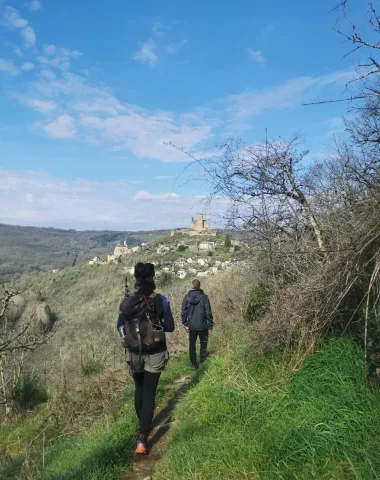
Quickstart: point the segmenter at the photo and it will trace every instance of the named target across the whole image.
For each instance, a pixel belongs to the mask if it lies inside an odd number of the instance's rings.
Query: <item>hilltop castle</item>
[[[186,234],[190,236],[216,236],[216,231],[210,230],[210,226],[209,221],[204,219],[202,213],[199,213],[196,219],[192,218],[191,221],[191,229],[175,229],[171,230],[171,237],[178,233]]]

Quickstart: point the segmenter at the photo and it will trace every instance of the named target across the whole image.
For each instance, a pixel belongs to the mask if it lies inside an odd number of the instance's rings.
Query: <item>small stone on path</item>
[[[187,375],[179,379],[174,381],[173,383],[179,385],[177,384],[182,384],[186,383],[192,378],[191,375]]]

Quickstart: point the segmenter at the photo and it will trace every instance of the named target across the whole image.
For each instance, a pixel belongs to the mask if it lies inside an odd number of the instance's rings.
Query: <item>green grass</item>
[[[48,393],[45,387],[41,385],[41,384],[37,376],[29,373],[24,373],[16,386],[12,389],[11,394],[11,398],[15,405],[22,411],[35,408],[38,405],[47,401],[48,399]]]
[[[120,475],[128,470],[136,440],[137,423],[135,416],[133,400],[133,385],[129,384],[124,392],[122,400],[99,419],[82,435],[72,435],[68,434],[61,436],[53,427],[45,430],[46,440],[43,460],[42,433],[46,427],[46,413],[43,409],[39,409],[36,414],[20,421],[18,425],[2,429],[0,437],[0,452],[6,453],[0,459],[0,478],[9,479],[30,478],[52,480],[64,479],[71,480],[120,479]],[[170,360],[170,367],[162,374],[157,394],[157,402],[162,401],[169,393],[169,386],[176,379],[189,372],[188,361],[186,354],[180,357]],[[53,437],[59,437],[54,442]]]
[[[222,356],[212,358],[202,380],[179,403],[176,413],[176,427],[171,431],[168,447],[155,475],[155,480],[185,479],[210,480],[235,479],[295,479],[304,480],[315,479],[338,480],[355,479],[370,480],[380,478],[380,455],[378,447],[380,438],[380,390],[374,391],[365,387],[363,351],[349,339],[328,341],[295,372],[289,371],[278,355],[257,362],[241,348],[238,352],[227,349]]]
[[[98,359],[87,359],[89,360],[82,361],[82,366],[81,364],[82,371],[83,376],[88,376],[100,373],[101,372],[105,369],[105,363]]]

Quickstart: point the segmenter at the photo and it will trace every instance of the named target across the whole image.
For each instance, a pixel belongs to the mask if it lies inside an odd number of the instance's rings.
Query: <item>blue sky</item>
[[[3,178],[0,187],[0,222],[16,224],[86,229],[131,229],[182,226],[201,206],[202,196],[208,193],[196,164],[185,170],[187,157],[164,143],[171,142],[200,158],[229,135],[237,135],[252,143],[261,140],[267,127],[270,136],[288,136],[301,129],[312,155],[320,156],[328,149],[332,135],[341,133],[345,104],[326,105],[322,107],[302,107],[300,103],[345,96],[345,84],[353,75],[355,57],[343,58],[349,47],[333,29],[338,14],[329,12],[335,5],[334,0],[256,2],[245,0],[230,2],[127,0],[80,2],[69,0],[0,0],[0,167]],[[351,1],[351,15],[360,17],[365,8],[364,0]],[[219,208],[227,203],[222,200],[210,208],[209,215],[216,220]]]

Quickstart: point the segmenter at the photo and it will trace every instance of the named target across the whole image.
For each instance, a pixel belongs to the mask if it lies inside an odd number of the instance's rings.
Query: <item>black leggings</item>
[[[139,421],[139,432],[147,436],[149,435],[151,427],[155,405],[155,396],[158,383],[161,373],[152,373],[146,371],[139,373],[134,373],[133,377],[135,384],[135,408],[137,417]]]

